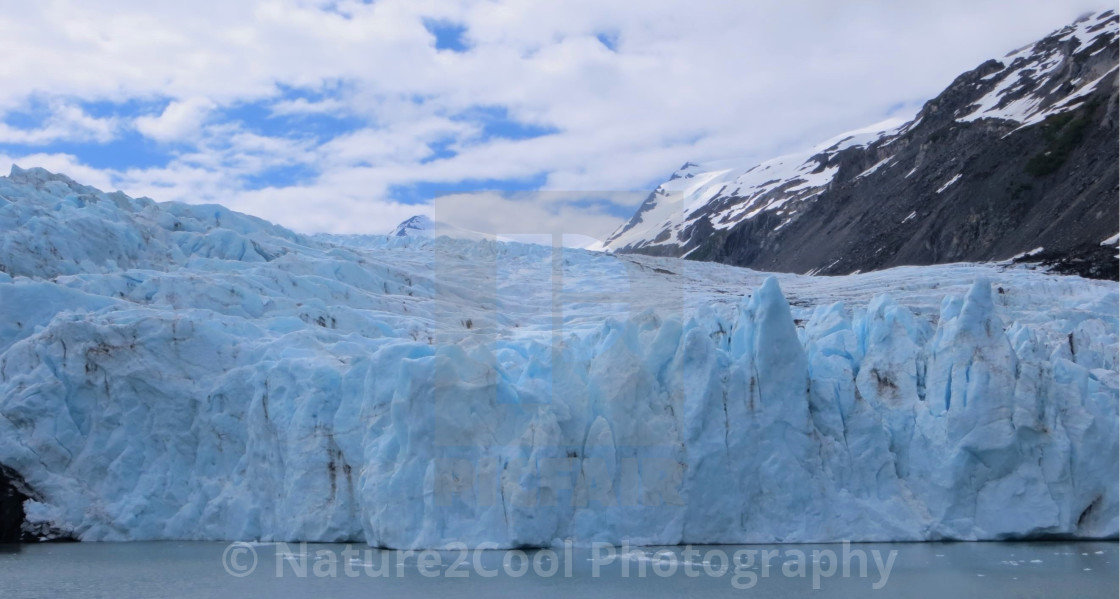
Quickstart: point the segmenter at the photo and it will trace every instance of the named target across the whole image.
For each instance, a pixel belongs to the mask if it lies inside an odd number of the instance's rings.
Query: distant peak
[[[422,236],[430,236],[434,230],[434,223],[427,215],[415,215],[403,221],[394,229],[390,236],[395,237]]]

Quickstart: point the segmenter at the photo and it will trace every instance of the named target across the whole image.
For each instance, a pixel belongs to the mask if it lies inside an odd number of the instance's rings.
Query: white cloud
[[[618,224],[618,218],[608,213],[600,201],[621,202],[634,205],[644,199],[645,194],[640,192],[581,193],[575,192],[535,191],[510,194],[491,192],[456,194],[439,197],[434,204],[433,217],[436,222],[457,228],[504,236],[565,235],[579,235],[603,241]]]
[[[392,200],[392,186],[469,179],[527,178],[546,173],[548,189],[643,189],[686,161],[738,156],[751,161],[810,146],[837,133],[879,121],[889,113],[907,116],[964,70],[1034,40],[1092,8],[1112,8],[1101,0],[949,0],[933,3],[863,0],[852,2],[763,0],[741,3],[648,0],[639,6],[624,0],[573,0],[569,2],[394,0],[373,2],[292,0],[174,3],[109,0],[93,5],[73,0],[56,0],[0,11],[0,39],[27,59],[0,63],[0,111],[17,109],[33,98],[51,97],[59,108],[40,130],[26,130],[0,125],[0,143],[43,144],[65,139],[109,140],[120,133],[122,122],[85,116],[74,101],[171,101],[161,113],[139,116],[131,124],[150,139],[186,145],[167,165],[96,170],[44,154],[34,157],[134,193],[187,201],[219,201],[299,229],[383,232],[417,209]],[[317,140],[301,131],[262,133],[218,119],[224,109],[262,102],[274,116],[345,116],[365,125],[329,140]],[[486,137],[477,122],[455,116],[482,107],[503,107],[513,119],[556,131],[544,137],[516,140]],[[593,230],[615,217],[544,204],[525,209],[523,218]],[[465,25],[468,53],[437,52],[425,19]],[[300,168],[316,175],[293,186],[249,191],[247,180],[271,169]],[[486,195],[461,198],[476,218],[504,219],[513,206]],[[455,157],[434,160],[429,144],[446,140]],[[616,39],[614,52],[595,37],[603,32]],[[32,156],[18,155],[24,167]]]
[[[48,108],[49,113],[39,127],[26,129],[10,126],[0,121],[0,143],[31,145],[39,145],[63,141],[72,141],[107,142],[114,138],[119,128],[118,118],[97,118],[89,115],[79,107],[67,102],[53,101]]]
[[[228,206],[236,210],[252,214],[282,213],[294,216],[283,225],[300,232],[328,232],[353,234],[388,233],[399,223],[412,216],[431,211],[427,207],[410,205],[351,192],[346,189],[333,189],[327,186],[318,185],[243,191],[229,196]]]
[[[320,114],[341,113],[346,111],[348,107],[345,103],[335,99],[329,99],[317,101],[310,101],[304,98],[297,98],[293,100],[287,100],[276,102],[270,106],[271,114],[276,115],[309,114]]]
[[[80,183],[104,190],[115,190],[112,174],[83,164],[72,155],[57,153],[35,153],[16,156],[0,153],[0,172],[8,173],[13,165],[17,165],[23,168],[41,167],[53,172],[64,173]]]
[[[196,138],[201,134],[201,128],[209,113],[215,107],[215,103],[204,97],[193,97],[182,100],[171,101],[159,116],[142,116],[135,119],[134,124],[137,130],[144,135],[161,142],[168,142],[185,141]]]

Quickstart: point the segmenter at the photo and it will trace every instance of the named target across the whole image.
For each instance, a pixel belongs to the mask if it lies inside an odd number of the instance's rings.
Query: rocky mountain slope
[[[1036,43],[964,73],[906,124],[886,123],[839,137],[803,153],[781,157],[749,168],[733,162],[685,165],[647,199],[635,215],[606,241],[610,250],[723,262],[765,270],[821,274],[841,274],[906,265],[1027,258],[1091,277],[1117,279],[1115,236],[1118,229],[1118,158],[1117,100],[1118,24],[1115,10],[1083,18]]]

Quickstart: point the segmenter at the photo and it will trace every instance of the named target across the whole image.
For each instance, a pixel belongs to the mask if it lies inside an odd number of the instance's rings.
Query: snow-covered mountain
[[[415,215],[399,223],[389,235],[393,237],[432,237],[435,231],[435,224],[430,218],[424,215]]]
[[[388,547],[441,547],[451,542],[546,546],[562,539],[658,544],[799,541],[1115,537],[1118,533],[1118,293],[1114,284],[1040,272],[1021,265],[969,264],[900,268],[844,277],[774,276],[726,265],[488,241],[366,236],[357,241],[305,236],[217,206],[189,206],[105,193],[38,168],[0,177],[0,538],[67,534],[83,540],[194,539],[361,541]]]
[[[1116,252],[1099,247],[1118,230],[1117,101],[1118,24],[1115,10],[1086,17],[1029,46],[963,74],[909,122],[888,122],[840,136],[806,151],[751,166],[732,161],[685,165],[652,193],[635,215],[606,241],[609,250],[715,261],[764,269],[806,273],[841,274],[900,265],[1004,259],[1042,247],[1034,257],[1089,276],[1117,278]]]

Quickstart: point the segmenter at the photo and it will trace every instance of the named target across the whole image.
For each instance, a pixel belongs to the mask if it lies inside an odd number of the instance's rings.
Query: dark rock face
[[[1103,246],[1095,244],[1085,244],[1063,252],[1043,252],[1022,261],[1039,262],[1054,272],[1078,275],[1086,278],[1105,279],[1116,281],[1120,279],[1120,262],[1117,258],[1117,246]]]
[[[921,127],[901,140],[905,153],[934,165],[906,180],[906,162],[858,180],[844,180],[844,162],[864,165],[875,157],[875,148],[854,148],[842,160],[837,182],[787,226],[776,232],[774,218],[754,219],[710,239],[691,258],[712,260],[767,270],[804,272],[817,268],[821,274],[842,274],[905,265],[1005,259],[1041,247],[1056,259],[1078,260],[1085,250],[1116,233],[1118,218],[1116,88],[1104,98],[1046,123],[1014,132],[996,123],[964,124]],[[1063,163],[1042,174],[1030,171],[1031,160],[1048,152],[1050,132],[1081,126],[1086,129]],[[1105,251],[1086,273],[1116,272],[1115,250]],[[935,190],[958,172],[961,179],[939,194]],[[902,222],[914,211],[918,215],[908,222]],[[929,139],[941,135],[944,142]]]
[[[842,274],[906,265],[1003,260],[1044,247],[1029,259],[1089,277],[1117,279],[1116,247],[1099,246],[1120,229],[1117,63],[1120,56],[1115,33],[1103,34],[1086,41],[1059,32],[1035,44],[1028,55],[1020,54],[1007,64],[992,60],[961,76],[923,108],[914,122],[873,142],[813,157],[824,167],[839,168],[831,181],[815,197],[792,199],[782,210],[762,211],[725,228],[713,227],[741,197],[718,194],[691,217],[675,243],[636,243],[618,251],[683,256],[772,271]],[[998,97],[1000,109],[1020,103],[1064,108],[1043,119],[967,118],[986,98]],[[1114,27],[1116,14],[1097,15],[1094,27]],[[1058,61],[1058,67],[1036,78],[1035,63]],[[1081,83],[1100,80],[1088,91],[1074,97]]]
[[[41,499],[35,491],[28,486],[20,473],[0,463],[0,544],[23,543],[46,541],[68,541],[75,540],[72,534],[41,523],[27,524],[24,503],[29,499]]]
[[[16,543],[21,541],[23,536],[22,532],[25,516],[23,504],[28,498],[24,491],[25,487],[22,478],[12,470],[0,464],[0,543]]]

